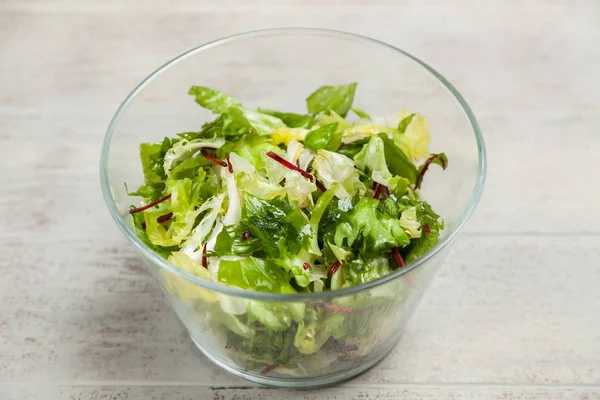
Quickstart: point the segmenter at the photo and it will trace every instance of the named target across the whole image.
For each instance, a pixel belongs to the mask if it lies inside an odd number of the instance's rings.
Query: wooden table
[[[593,1],[383,1],[270,0],[254,3],[237,0],[205,1],[156,1],[0,0],[0,274],[0,399],[394,399],[600,399],[600,3]],[[105,128],[121,100],[137,82],[161,63],[198,44],[236,32],[275,26],[312,26],[348,30],[387,41],[412,53],[439,69],[469,100],[485,133],[489,154],[488,184],[479,208],[411,320],[403,342],[378,366],[349,382],[325,390],[298,392],[261,388],[223,372],[197,353],[151,276],[114,225],[104,205],[99,188],[98,159]]]

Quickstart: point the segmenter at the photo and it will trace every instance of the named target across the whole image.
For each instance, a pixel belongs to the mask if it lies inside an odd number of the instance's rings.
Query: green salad
[[[430,135],[427,119],[421,114],[404,110],[387,118],[373,117],[353,105],[356,83],[320,87],[306,98],[307,112],[303,114],[246,107],[234,97],[208,87],[194,86],[188,91],[199,105],[215,114],[214,120],[205,124],[197,131],[183,132],[157,143],[141,143],[140,154],[145,181],[131,196],[142,197],[142,205],[129,209],[136,234],[151,249],[183,270],[212,281],[252,291],[289,294],[323,292],[365,283],[386,275],[423,255],[438,242],[443,221],[419,195],[424,176],[432,163],[446,169],[448,162],[445,154],[429,154]],[[314,302],[311,308],[300,302],[276,304],[240,299],[239,303],[172,276],[165,276],[169,290],[183,301],[192,302],[222,334],[224,347],[245,363],[246,368],[257,368],[266,374],[277,367],[279,373],[308,373],[312,364],[320,366],[364,356],[374,343],[366,331],[378,323],[378,307],[387,294],[345,298],[330,303]],[[317,352],[322,359],[314,362]]]

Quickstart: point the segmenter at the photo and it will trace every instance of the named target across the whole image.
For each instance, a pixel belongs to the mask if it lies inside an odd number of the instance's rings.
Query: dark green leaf
[[[308,219],[302,211],[287,200],[278,199],[264,200],[246,193],[244,197],[244,207],[242,219],[243,224],[249,229],[251,236],[259,239],[266,253],[273,258],[280,258],[285,252],[296,253],[307,244],[310,238],[310,227]]]
[[[244,227],[239,225],[232,225],[224,228],[217,237],[216,243],[213,252],[216,256],[241,255],[248,255],[261,248],[261,244],[258,238],[252,237],[249,233],[246,235],[244,234],[246,231]]]
[[[262,109],[258,109],[259,112],[273,116],[278,118],[283,121],[285,125],[291,128],[309,128],[313,126],[315,122],[315,120],[313,116],[306,114],[301,114],[281,112],[272,110]]]
[[[337,152],[346,156],[352,159],[363,149],[364,145],[368,143],[370,139],[369,137],[362,139],[350,143],[346,143],[343,147],[340,147]]]
[[[315,151],[321,149],[325,149],[331,151],[336,151],[340,145],[342,140],[342,132],[337,132],[338,123],[332,123],[320,127],[309,132],[306,136],[304,143],[305,146]]]
[[[416,181],[418,174],[417,168],[413,164],[406,155],[392,140],[387,137],[385,133],[381,133],[378,135],[384,142],[384,149],[385,157],[389,171],[394,175],[398,175],[408,179],[412,184]]]
[[[307,108],[309,112],[314,115],[331,109],[344,118],[352,105],[357,84],[355,83],[351,83],[346,85],[332,86],[322,86],[312,93],[307,99]]]

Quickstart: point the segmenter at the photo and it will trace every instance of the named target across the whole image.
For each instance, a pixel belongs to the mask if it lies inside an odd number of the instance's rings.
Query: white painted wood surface
[[[600,167],[600,3],[593,1],[361,1],[273,0],[250,3],[239,0],[207,1],[156,1],[0,0],[0,255],[0,399],[422,399],[600,399],[600,191],[597,177]],[[275,26],[316,26],[353,31],[387,41],[420,57],[439,69],[468,98],[485,132],[489,155],[488,183],[481,205],[411,320],[403,342],[379,365],[344,385],[317,391],[297,392],[261,388],[224,373],[194,351],[181,325],[161,297],[159,289],[111,220],[101,198],[97,173],[100,142],[114,110],[132,87],[159,64],[196,45],[235,32]]]

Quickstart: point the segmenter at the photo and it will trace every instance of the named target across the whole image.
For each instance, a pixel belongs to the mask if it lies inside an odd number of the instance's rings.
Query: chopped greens
[[[142,197],[142,203],[129,209],[134,231],[144,244],[183,271],[218,283],[252,291],[282,294],[315,293],[358,285],[383,277],[424,255],[438,243],[445,223],[419,195],[424,176],[432,163],[446,169],[449,160],[444,153],[429,154],[430,133],[425,116],[404,110],[380,126],[378,118],[353,105],[357,83],[336,86],[322,86],[306,98],[307,113],[297,113],[247,108],[236,98],[212,88],[194,85],[189,91],[199,105],[217,115],[214,120],[204,124],[199,131],[183,132],[157,143],[142,143],[139,148],[144,184],[128,195]],[[163,270],[164,284],[169,292],[204,313],[203,321],[223,342],[224,349],[246,369],[267,373],[308,376],[336,363],[360,363],[369,352],[377,350],[378,332],[399,322],[388,318],[390,307],[403,301],[401,293],[410,287],[409,279],[328,302],[267,302],[217,294]],[[351,109],[359,117],[352,122],[345,119]]]

